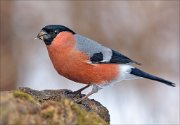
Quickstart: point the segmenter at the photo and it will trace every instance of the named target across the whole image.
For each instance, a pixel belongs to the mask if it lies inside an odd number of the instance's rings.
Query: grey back
[[[94,54],[98,53],[102,53],[103,60],[100,62],[109,62],[111,59],[112,55],[112,51],[111,49],[104,46],[100,44],[95,41],[81,35],[77,34],[75,34],[76,46],[77,49],[84,52],[85,53],[89,56],[89,58],[93,57]]]

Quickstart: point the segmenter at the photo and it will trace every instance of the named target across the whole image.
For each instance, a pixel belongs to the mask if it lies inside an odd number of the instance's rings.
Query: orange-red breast
[[[47,25],[41,30],[37,37],[42,40],[43,40],[47,47],[48,52],[51,60],[55,68],[59,74],[69,79],[79,83],[88,84],[81,91],[91,85],[93,86],[93,90],[80,100],[80,101],[92,94],[103,88],[105,86],[117,82],[124,80],[136,79],[141,77],[161,82],[171,86],[175,86],[175,84],[171,82],[147,73],[139,69],[132,66],[133,63],[138,64],[137,62],[123,55],[118,52],[104,46],[100,44],[95,41],[83,36],[76,33],[70,29],[64,26],[60,25]]]

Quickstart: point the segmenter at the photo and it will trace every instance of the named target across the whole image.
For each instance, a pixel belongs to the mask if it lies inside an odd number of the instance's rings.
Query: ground
[[[74,94],[72,91],[63,89],[57,90],[47,90],[39,91],[28,88],[19,88],[18,90],[10,91],[1,91],[0,94],[0,124],[6,125],[11,124],[23,125],[24,124],[34,124],[67,125],[73,124],[82,125],[102,125],[100,124],[105,125],[110,123],[110,118],[108,110],[98,102],[94,100],[88,99],[85,100],[78,104],[73,100],[75,100],[85,95],[79,95],[74,98],[73,99]]]

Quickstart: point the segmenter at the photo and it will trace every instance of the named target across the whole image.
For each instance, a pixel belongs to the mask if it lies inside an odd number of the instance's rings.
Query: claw
[[[77,95],[81,95],[81,92],[90,86],[91,85],[88,85],[78,90],[73,92],[74,96],[73,94],[73,98],[77,96]]]
[[[85,100],[81,98],[74,101],[78,104],[79,104],[83,101],[81,100]]]

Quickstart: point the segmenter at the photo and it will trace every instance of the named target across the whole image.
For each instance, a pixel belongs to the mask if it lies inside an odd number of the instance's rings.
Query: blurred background
[[[34,40],[41,28],[49,24],[61,24],[71,28],[76,32],[95,40],[102,44],[118,51],[143,64],[140,68],[148,72],[177,83],[177,87],[173,88],[157,82],[142,79],[131,81],[125,81],[102,90],[90,97],[96,99],[109,109],[111,117],[111,124],[179,124],[179,47],[179,1],[106,1],[84,1],[79,2],[65,1],[54,1],[50,2],[46,1],[1,1],[0,20],[0,35],[1,33],[0,58],[1,67],[0,76],[0,90],[11,90],[20,86],[24,86],[39,90],[48,89],[63,89],[61,88],[76,90],[82,87],[83,85],[71,81],[61,76],[59,76],[53,67],[47,53],[46,47],[42,41]],[[86,90],[85,93],[86,93],[91,90]]]

